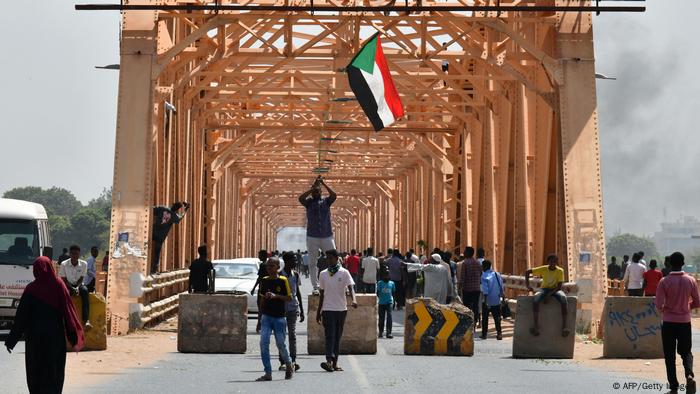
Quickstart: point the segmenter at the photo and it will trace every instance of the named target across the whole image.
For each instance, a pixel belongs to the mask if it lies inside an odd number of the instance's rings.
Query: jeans
[[[551,296],[557,300],[560,304],[564,305],[568,305],[566,296],[562,290],[555,291],[555,289],[549,289],[543,288],[538,291],[535,295],[533,299],[533,303],[540,303],[547,296]]]
[[[318,250],[320,249],[324,252],[328,250],[335,249],[334,237],[318,238],[306,236],[307,249],[309,258],[309,272],[313,289],[314,290],[318,289],[318,269],[317,265],[318,259]]]
[[[676,350],[681,357],[686,378],[695,376],[692,370],[693,358],[691,350],[692,346],[692,342],[691,323],[683,323],[669,322],[663,321],[661,333],[668,382],[670,390],[678,390],[679,384],[676,373],[675,358]]]
[[[463,291],[462,296],[462,300],[463,304],[467,307],[473,312],[474,320],[477,321],[479,314],[479,300],[481,292],[479,291]]]
[[[82,319],[83,323],[89,320],[89,293],[88,288],[84,285],[79,285],[78,288],[78,293],[81,299]]]
[[[378,326],[379,330],[379,334],[382,335],[385,325],[385,319],[386,321],[386,332],[389,336],[392,332],[392,327],[393,323],[392,316],[392,304],[384,304],[386,305],[379,304],[378,307],[379,317]]]
[[[159,270],[159,264],[161,252],[164,241],[161,241],[153,239],[152,242],[153,248],[151,264],[151,269],[150,273],[153,274],[157,273]]]
[[[333,361],[337,362],[339,354],[340,342],[342,336],[344,324],[347,313],[347,311],[322,311],[322,321],[324,326],[325,336],[325,341],[326,357],[327,361]]]
[[[484,303],[482,306],[482,332],[481,336],[486,338],[488,331],[488,322],[489,312],[493,317],[496,329],[497,335],[501,335],[502,331],[501,326],[501,320],[500,305],[489,306]]]
[[[286,318],[284,317],[274,317],[263,314],[261,316],[261,331],[260,338],[261,356],[264,368],[265,374],[271,374],[272,370],[269,348],[270,342],[270,337],[273,331],[274,333],[276,345],[280,355],[285,364],[292,363],[285,344]]]
[[[289,355],[292,362],[296,361],[297,348],[296,345],[296,324],[299,313],[296,311],[286,311],[286,321],[288,334],[289,344]],[[284,361],[280,353],[279,359],[280,363],[284,365]]]
[[[628,296],[640,296],[638,297],[644,296],[643,291],[645,290],[641,289],[627,289]]]

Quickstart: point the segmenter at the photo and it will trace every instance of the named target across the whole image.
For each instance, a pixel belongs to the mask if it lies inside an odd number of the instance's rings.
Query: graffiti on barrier
[[[628,308],[620,311],[610,311],[608,314],[608,325],[611,327],[620,327],[623,331],[628,341],[634,342],[643,337],[660,335],[661,327],[661,320],[652,298],[649,303],[638,309],[636,308],[632,309]]]

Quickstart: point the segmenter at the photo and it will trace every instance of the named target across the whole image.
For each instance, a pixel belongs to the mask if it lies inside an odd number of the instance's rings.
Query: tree
[[[74,214],[82,208],[82,204],[77,199],[71,192],[63,188],[55,187],[44,189],[40,187],[30,186],[26,187],[20,187],[9,190],[4,193],[3,197],[29,201],[41,204],[45,207],[49,216],[53,215],[70,216]]]
[[[84,207],[74,215],[70,219],[72,230],[71,239],[76,243],[81,246],[81,250],[89,250],[90,247],[97,246],[101,251],[108,247],[109,230],[110,222],[104,217],[104,213],[94,208]]]
[[[87,207],[95,209],[102,214],[106,218],[111,218],[112,200],[112,188],[104,188],[100,196],[96,198],[89,201]]]
[[[607,244],[607,257],[616,256],[620,258],[624,255],[628,255],[631,257],[633,253],[641,251],[645,252],[645,258],[648,262],[650,258],[660,258],[656,246],[652,240],[648,238],[638,236],[633,234],[626,233],[611,237]]]

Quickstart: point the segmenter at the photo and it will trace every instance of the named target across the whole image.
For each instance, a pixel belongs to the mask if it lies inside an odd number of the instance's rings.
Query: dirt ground
[[[170,353],[177,352],[177,323],[174,318],[151,329],[145,330],[140,330],[125,336],[109,336],[107,340],[107,351],[88,351],[76,353],[72,352],[67,355],[66,376],[66,382],[69,386],[72,381],[82,386],[89,385],[97,385],[102,381],[121,374],[125,374],[127,369],[134,368],[143,368],[163,358]]]

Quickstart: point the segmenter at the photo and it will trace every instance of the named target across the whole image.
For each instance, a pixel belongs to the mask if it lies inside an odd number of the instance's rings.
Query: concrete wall
[[[661,325],[662,319],[661,314],[655,307],[653,297],[618,297],[607,297],[603,313],[604,329],[604,357],[609,358],[663,358],[663,351],[661,333]]]
[[[572,359],[574,352],[577,297],[567,297],[568,306],[567,323],[570,333],[566,338],[561,336],[561,308],[559,302],[555,299],[550,299],[540,304],[539,321],[540,336],[533,336],[529,331],[534,325],[532,310],[533,302],[533,296],[523,296],[517,298],[517,308],[514,331],[513,346],[513,358],[559,358]]]
[[[351,300],[348,296],[348,310],[340,345],[340,353],[345,354],[375,354],[377,350],[378,318],[377,295],[366,294],[368,295],[358,294],[356,298],[358,303],[358,309],[351,308]],[[320,296],[309,295],[307,300],[308,314],[307,322],[308,338],[308,354],[313,355],[325,354],[325,338],[323,326],[315,321]]]
[[[429,298],[416,298],[407,300],[405,313],[404,354],[423,355],[439,355],[472,356],[474,351],[474,345],[473,332],[474,320],[472,312],[462,304],[455,303],[447,305],[442,305]]]
[[[89,318],[92,328],[87,329],[83,324],[85,343],[83,350],[107,350],[107,333],[106,310],[106,301],[103,295],[92,292],[89,296]],[[78,318],[82,320],[82,301],[79,295],[75,295],[70,297],[77,312]],[[72,346],[67,344],[68,350],[72,350]]]
[[[194,353],[245,353],[246,349],[247,315],[247,295],[207,294],[181,294],[179,298],[178,333],[178,341],[177,346],[179,352]]]

